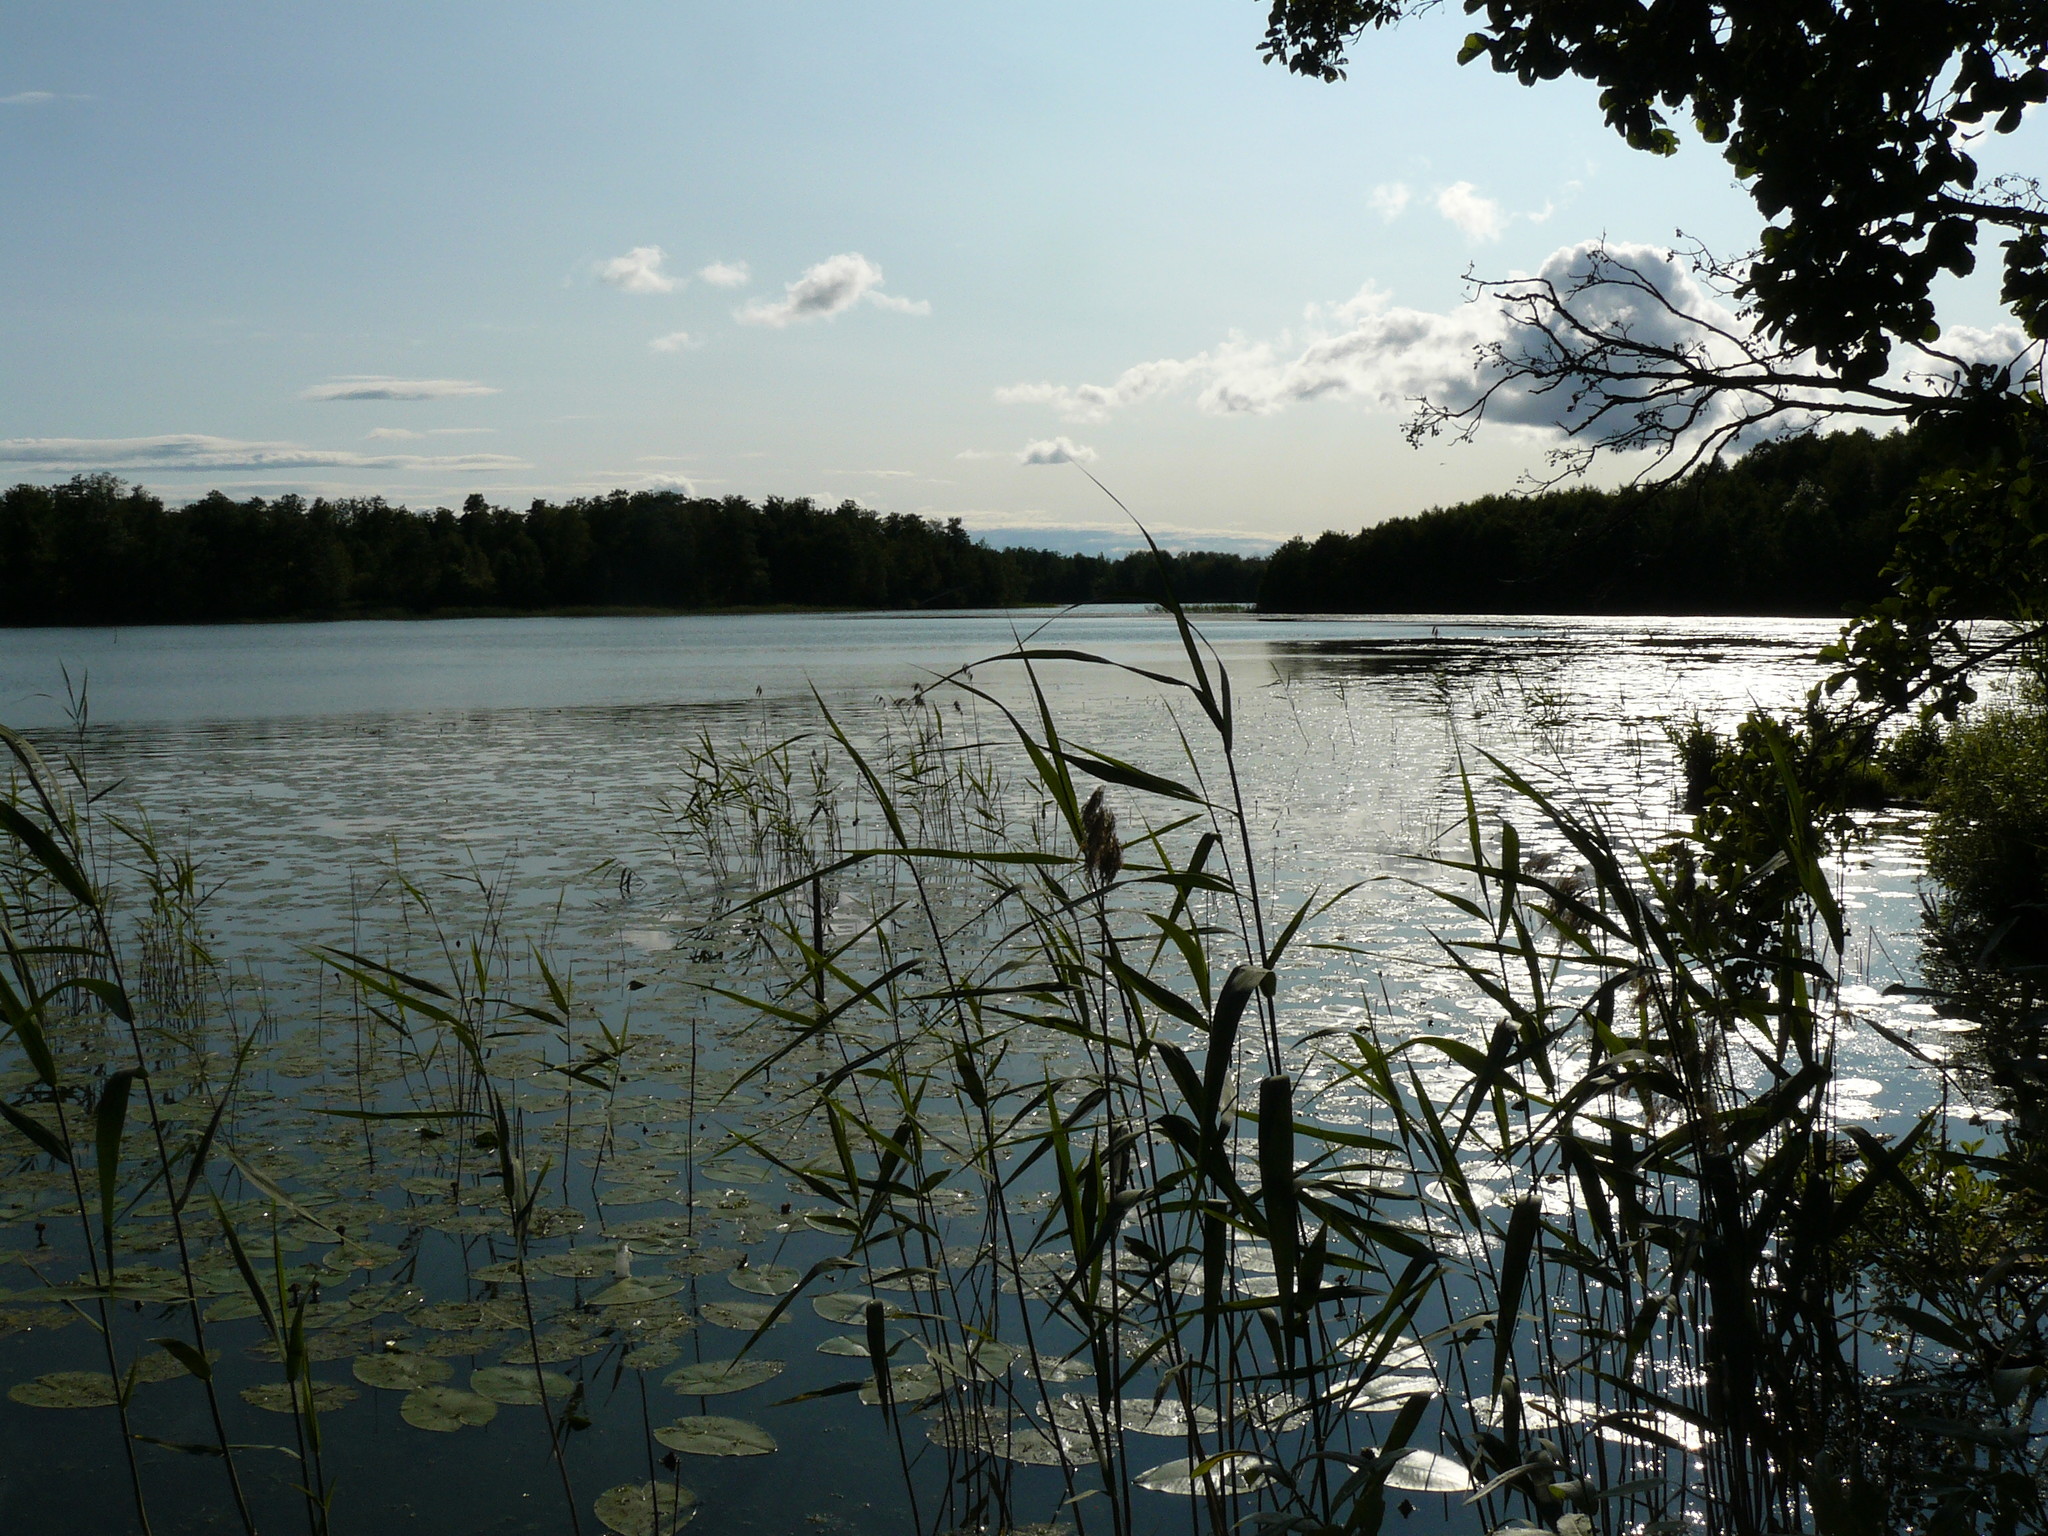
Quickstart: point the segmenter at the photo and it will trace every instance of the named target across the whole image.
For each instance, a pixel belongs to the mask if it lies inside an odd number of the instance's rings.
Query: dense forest
[[[1157,600],[1160,575],[1149,555],[1107,556],[990,548],[953,521],[874,513],[849,502],[827,509],[809,500],[696,499],[672,492],[626,492],[513,511],[471,496],[460,511],[414,512],[381,500],[233,499],[219,492],[175,509],[142,488],[95,474],[55,486],[17,485],[0,495],[0,625],[127,624],[595,609],[683,610],[767,606],[922,608]],[[1251,602],[1256,596],[1264,560],[1225,553],[1193,552],[1169,556],[1175,592],[1187,603]]]
[[[1907,500],[1921,476],[1948,460],[1926,431],[1877,437],[1859,430],[1763,444],[1731,464],[1711,464],[1668,486],[1608,490],[1580,487],[1533,496],[1491,496],[1377,524],[1355,534],[1291,540],[1271,556],[1260,607],[1275,612],[1496,612],[1841,615],[1877,601]]]
[[[624,492],[510,511],[472,495],[461,509],[417,513],[381,500],[232,499],[219,491],[175,509],[140,487],[98,474],[55,486],[17,485],[0,496],[0,624],[117,624],[605,609],[692,610],[775,606],[937,608],[1159,600],[1161,576],[1148,553],[1114,557],[989,547],[952,522],[795,499],[694,498],[674,492]],[[1169,556],[1174,593],[1187,603],[1251,603],[1271,612],[1527,612],[1842,615],[1878,599],[1906,501],[1921,477],[1949,459],[1925,431],[1877,437],[1857,431],[1774,442],[1663,487],[1560,490],[1534,496],[1493,496],[1283,546],[1268,559],[1202,551]]]

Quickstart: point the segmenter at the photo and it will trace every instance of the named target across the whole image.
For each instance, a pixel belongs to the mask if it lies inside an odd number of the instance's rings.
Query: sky
[[[1176,544],[1248,548],[1516,488],[1558,440],[1535,418],[1485,428],[1473,444],[1403,442],[1410,396],[1470,374],[1468,278],[1528,274],[1595,238],[1662,249],[1683,233],[1726,253],[1754,244],[1757,216],[1718,155],[1694,141],[1668,160],[1631,152],[1602,125],[1592,88],[1567,80],[1532,88],[1454,60],[1464,23],[1454,6],[1363,40],[1347,81],[1322,85],[1260,61],[1263,0],[667,1],[363,0],[321,5],[11,1],[0,22],[0,480],[51,481],[105,469],[180,501],[202,493],[382,496],[420,508],[670,486],[703,495],[805,496],[962,521],[998,541],[1128,543],[1122,516],[1077,464]],[[1953,315],[1986,327],[2001,318],[1986,282],[1950,294]],[[2041,148],[2032,124],[2008,154]]]

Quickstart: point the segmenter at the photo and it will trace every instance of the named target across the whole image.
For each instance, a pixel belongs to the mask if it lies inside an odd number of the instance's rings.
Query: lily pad
[[[1360,1412],[1382,1412],[1399,1410],[1411,1395],[1434,1394],[1438,1391],[1438,1383],[1432,1377],[1405,1375],[1381,1375],[1359,1384],[1333,1383],[1328,1391],[1331,1399],[1345,1404],[1350,1410]]]
[[[1162,1493],[1181,1495],[1246,1492],[1262,1487],[1266,1480],[1255,1456],[1235,1455],[1209,1466],[1207,1457],[1201,1463],[1182,1458],[1158,1465],[1138,1475],[1135,1480],[1139,1486]]]
[[[303,1410],[307,1403],[307,1383],[297,1380],[290,1382],[271,1382],[243,1388],[240,1396],[254,1406],[277,1413],[290,1413]],[[337,1411],[361,1395],[353,1388],[336,1382],[316,1381],[311,1383],[310,1406],[319,1413]]]
[[[497,1403],[510,1406],[539,1406],[544,1392],[550,1399],[566,1399],[575,1389],[575,1383],[568,1377],[559,1373],[536,1371],[530,1366],[502,1365],[478,1369],[470,1375],[471,1392]]]
[[[444,1359],[429,1355],[394,1351],[360,1357],[354,1360],[352,1370],[356,1379],[375,1388],[408,1391],[447,1380],[453,1373],[453,1368]]]
[[[714,1416],[704,1416],[683,1419],[654,1432],[654,1438],[671,1449],[685,1454],[726,1457],[766,1455],[779,1448],[771,1434],[759,1426],[745,1421]]]
[[[1014,1348],[994,1341],[977,1341],[970,1345],[956,1344],[926,1344],[925,1349],[930,1363],[939,1370],[962,1378],[992,1380],[1002,1376],[1020,1352]]]
[[[659,1341],[640,1345],[629,1350],[622,1356],[621,1362],[627,1369],[644,1370],[660,1369],[673,1363],[680,1357],[680,1350],[674,1343]]]
[[[1166,1399],[1155,1401],[1148,1397],[1125,1397],[1120,1404],[1121,1427],[1127,1432],[1171,1438],[1185,1438],[1190,1428],[1188,1411],[1178,1400]],[[1113,1427],[1104,1417],[1103,1409],[1096,1398],[1069,1393],[1051,1405],[1051,1416],[1056,1426],[1072,1433],[1088,1433]],[[1194,1428],[1199,1432],[1211,1431],[1217,1423],[1214,1411],[1198,1405],[1193,1412]]]
[[[684,1288],[682,1281],[652,1280],[629,1277],[618,1280],[589,1298],[591,1304],[599,1306],[639,1306],[674,1295]]]
[[[535,1272],[559,1278],[574,1279],[593,1279],[613,1272],[615,1259],[613,1253],[603,1250],[589,1249],[538,1257],[531,1262],[531,1267]]]
[[[853,1358],[868,1359],[871,1353],[865,1337],[847,1334],[829,1336],[817,1345],[817,1351],[829,1355]]]
[[[889,1374],[893,1399],[900,1406],[914,1407],[938,1396],[944,1388],[944,1380],[936,1369],[925,1363],[915,1363],[893,1368]],[[879,1406],[880,1398],[875,1383],[870,1379],[861,1388],[858,1395],[861,1401],[870,1406]]]
[[[113,1378],[103,1373],[66,1371],[51,1373],[13,1386],[8,1393],[9,1399],[28,1406],[50,1408],[94,1408],[111,1406],[118,1400]]]
[[[686,1365],[664,1377],[664,1384],[685,1395],[704,1396],[738,1392],[761,1384],[781,1374],[786,1364],[781,1360],[747,1358],[743,1359],[713,1360]]]
[[[773,1308],[765,1304],[715,1302],[705,1304],[699,1311],[705,1321],[720,1327],[751,1332],[759,1329],[767,1322]],[[776,1318],[776,1325],[781,1326],[788,1321],[787,1316]]]
[[[1385,1483],[1387,1487],[1410,1491],[1445,1493],[1468,1492],[1477,1486],[1465,1465],[1451,1458],[1422,1449],[1412,1449],[1403,1453],[1386,1475]]]
[[[489,1423],[499,1411],[496,1403],[475,1393],[440,1384],[431,1384],[411,1391],[401,1403],[400,1414],[407,1422],[421,1429],[438,1432],[452,1432],[466,1426],[479,1426]]]
[[[845,1325],[864,1323],[866,1305],[881,1298],[857,1292],[827,1292],[811,1297],[813,1310],[825,1320]],[[892,1302],[884,1301],[884,1315],[891,1318],[905,1316],[904,1309]]]
[[[689,1489],[669,1483],[619,1485],[598,1496],[593,1510],[606,1528],[620,1536],[672,1536],[695,1516],[698,1505],[697,1496]]]
[[[750,1265],[732,1271],[727,1277],[730,1284],[740,1290],[760,1295],[779,1296],[794,1290],[802,1277],[802,1272],[791,1266],[767,1264],[758,1266]]]

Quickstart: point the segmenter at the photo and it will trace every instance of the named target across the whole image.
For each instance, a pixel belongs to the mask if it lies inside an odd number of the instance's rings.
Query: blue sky
[[[1462,276],[1534,271],[1555,251],[1598,236],[1661,246],[1680,229],[1728,252],[1753,242],[1755,215],[1717,156],[1694,143],[1670,161],[1631,153],[1601,126],[1590,89],[1566,81],[1531,90],[1453,61],[1463,22],[1453,7],[1366,42],[1346,83],[1322,86],[1259,62],[1260,0],[926,3],[772,0],[564,5],[555,0],[352,0],[347,5],[14,3],[0,13],[0,350],[0,476],[46,480],[104,466],[182,499],[217,484],[235,493],[382,494],[420,506],[684,483],[706,494],[807,495],[965,520],[976,530],[1114,528],[1114,508],[1061,456],[1071,449],[1147,520],[1195,542],[1346,528],[1514,484],[1547,445],[1540,429],[1505,427],[1468,446],[1403,444],[1401,392],[1457,366]],[[1300,358],[1367,323],[1414,342],[1336,380],[1303,379]],[[1981,283],[1955,295],[1956,317],[1989,326],[1999,316]]]

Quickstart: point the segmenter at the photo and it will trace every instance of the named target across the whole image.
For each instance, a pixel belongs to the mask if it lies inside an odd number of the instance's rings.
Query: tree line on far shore
[[[1669,485],[1609,490],[1580,486],[1532,496],[1490,496],[1377,524],[1350,535],[1334,532],[1286,543],[1272,555],[1261,591],[1261,608],[1274,612],[1631,613],[1842,616],[1880,600],[1906,504],[1923,476],[1954,461],[1955,448],[1925,430],[1878,436],[1860,430],[1764,443],[1731,463],[1708,465]]]
[[[0,625],[99,625],[606,609],[681,610],[779,606],[921,608],[1158,601],[1164,589],[1150,553],[1117,557],[989,547],[954,521],[877,514],[849,502],[827,508],[806,499],[695,498],[673,492],[625,492],[509,511],[472,495],[461,509],[417,513],[377,498],[307,501],[295,496],[236,500],[218,491],[180,508],[105,474],[53,486],[19,484],[0,494]],[[1175,593],[1189,603],[1248,603],[1256,599],[1263,559],[1200,551],[1167,556]]]
[[[461,511],[414,512],[378,499],[231,498],[219,492],[174,509],[142,488],[97,474],[54,486],[18,485],[0,494],[0,624],[134,624],[472,613],[773,607],[944,608],[1161,600],[1161,574],[1149,552],[1113,556],[992,548],[951,522],[799,500],[690,497],[673,491],[624,492],[509,511],[471,495]],[[1492,496],[1282,546],[1269,558],[1197,550],[1167,556],[1174,593],[1185,604],[1252,604],[1270,613],[1613,613],[1845,615],[1880,599],[1906,504],[1922,477],[1956,460],[1955,449],[1925,430],[1878,436],[1861,430],[1777,441],[1668,485]]]

